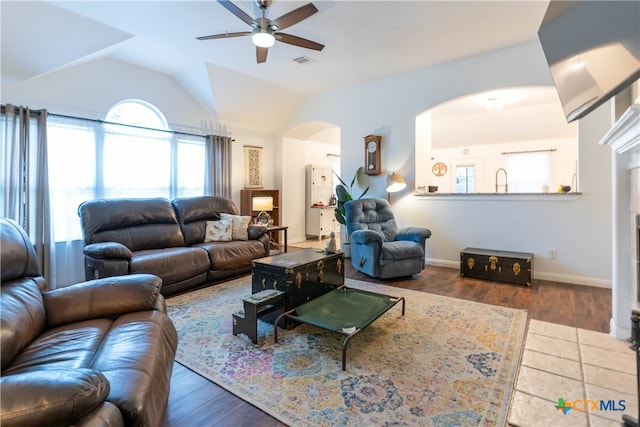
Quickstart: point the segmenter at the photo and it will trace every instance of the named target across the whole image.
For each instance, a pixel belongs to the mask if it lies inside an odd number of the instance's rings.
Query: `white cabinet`
[[[326,236],[328,237],[331,231],[339,232],[339,224],[335,221],[334,206],[329,206],[330,198],[335,192],[333,181],[333,173],[330,167],[315,165],[306,165],[306,180],[305,195],[306,211],[306,234],[312,236],[316,236],[320,239]]]
[[[339,225],[335,219],[335,206],[325,206],[323,207],[311,207],[307,208],[306,223],[306,235],[317,236],[319,241],[323,237],[328,237],[333,230],[337,234],[339,231]]]
[[[334,193],[333,178],[333,173],[331,168],[325,166],[307,165],[306,168],[306,202],[308,207],[317,204],[328,205],[332,194]]]

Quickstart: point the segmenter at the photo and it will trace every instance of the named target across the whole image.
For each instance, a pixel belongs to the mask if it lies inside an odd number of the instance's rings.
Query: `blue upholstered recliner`
[[[424,269],[425,261],[425,241],[432,234],[429,229],[417,227],[407,227],[398,229],[392,210],[387,200],[379,198],[352,200],[345,203],[345,214],[347,231],[350,235],[351,249],[351,262],[356,269],[370,276],[378,278],[388,278],[408,276],[419,273]]]

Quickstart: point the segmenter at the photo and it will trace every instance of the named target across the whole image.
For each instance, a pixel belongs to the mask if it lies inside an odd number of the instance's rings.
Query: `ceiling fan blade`
[[[196,37],[196,39],[201,40],[220,39],[234,37],[238,37],[250,35],[253,33],[251,31],[247,31],[245,32],[223,33],[219,34],[211,35]]]
[[[274,36],[278,41],[293,45],[310,49],[320,51],[324,48],[324,45],[313,41],[296,36],[284,33],[274,33]]]
[[[268,50],[268,48],[258,47],[257,45],[256,49],[256,53],[257,63],[262,63],[266,62]]]
[[[308,3],[308,4],[294,10],[278,18],[271,21],[271,25],[274,30],[281,30],[289,27],[301,21],[318,12],[318,10],[312,3]]]
[[[218,0],[219,3],[229,11],[237,17],[249,25],[254,25],[254,19],[237,6],[230,1],[226,0]]]

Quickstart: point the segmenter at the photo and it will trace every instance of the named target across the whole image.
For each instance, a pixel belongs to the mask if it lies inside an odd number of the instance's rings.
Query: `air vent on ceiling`
[[[313,63],[314,61],[310,58],[306,56],[302,56],[295,58],[292,60],[296,62],[299,64],[303,65]]]

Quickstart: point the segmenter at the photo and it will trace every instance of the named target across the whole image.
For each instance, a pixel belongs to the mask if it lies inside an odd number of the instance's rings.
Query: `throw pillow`
[[[232,220],[221,220],[219,221],[207,221],[206,226],[204,242],[228,241],[232,240]]]
[[[226,213],[221,213],[220,215],[222,220],[232,220],[232,240],[248,240],[248,227],[251,220],[251,216],[246,216],[234,215]]]

